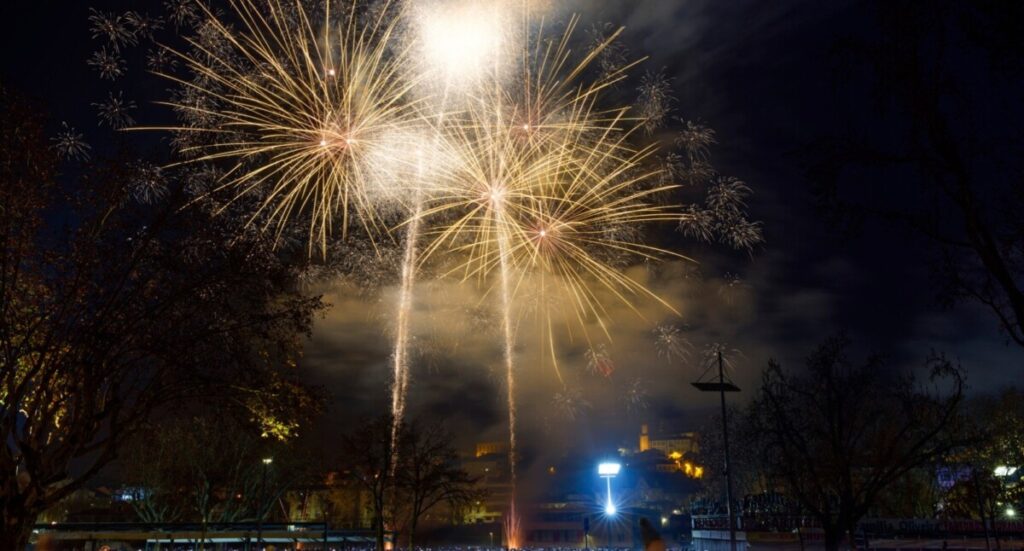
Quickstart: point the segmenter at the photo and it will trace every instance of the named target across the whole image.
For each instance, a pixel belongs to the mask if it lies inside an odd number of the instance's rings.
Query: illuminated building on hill
[[[695,454],[700,450],[696,433],[692,432],[650,433],[648,424],[641,424],[638,451],[642,453],[651,450],[658,450],[670,457],[677,453],[681,457],[690,454]]]

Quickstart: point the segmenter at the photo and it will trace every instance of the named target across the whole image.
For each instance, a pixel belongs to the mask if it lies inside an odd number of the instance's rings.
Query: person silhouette
[[[666,546],[659,533],[647,518],[641,517],[639,521],[642,543],[643,541],[644,551],[666,551]]]

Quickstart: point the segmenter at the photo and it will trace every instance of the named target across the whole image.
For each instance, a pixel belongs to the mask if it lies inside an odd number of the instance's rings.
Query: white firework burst
[[[683,360],[689,357],[692,346],[679,326],[672,324],[661,324],[654,329],[655,342],[659,357],[663,358],[668,362],[672,362],[676,360]]]
[[[105,38],[109,44],[115,51],[119,51],[121,47],[136,44],[137,40],[134,30],[130,25],[127,17],[108,12],[103,12],[90,8],[90,14],[88,18],[91,25],[91,34],[93,38]]]
[[[92,104],[97,110],[100,126],[107,125],[115,129],[122,129],[132,125],[136,121],[129,113],[137,107],[134,101],[124,99],[122,91],[115,94],[109,91],[107,101]]]
[[[672,94],[671,81],[661,70],[657,72],[649,71],[642,77],[640,85],[638,89],[639,93],[638,101],[639,113],[642,120],[644,132],[649,135],[665,124],[673,108],[674,98]]]
[[[163,28],[164,24],[163,19],[134,11],[129,11],[124,16],[126,22],[129,26],[135,36],[152,40],[155,32]]]
[[[719,355],[720,353],[724,369],[728,371],[734,371],[736,366],[736,362],[745,357],[739,349],[730,347],[727,343],[711,343],[704,348],[701,353],[701,360],[702,367],[706,370],[716,369]]]
[[[553,400],[555,409],[570,420],[574,420],[584,414],[591,408],[591,404],[585,398],[579,389],[571,387],[566,387],[560,392],[555,393]]]
[[[624,391],[623,396],[627,411],[633,413],[645,411],[649,408],[649,395],[648,386],[644,380],[638,378],[630,381]]]
[[[104,46],[90,57],[87,63],[99,72],[101,78],[113,81],[125,74],[127,68],[125,60],[118,54],[116,50],[110,51]]]
[[[193,22],[197,19],[198,11],[198,7],[193,0],[164,0],[164,6],[168,13],[168,17],[174,24],[176,28]]]
[[[58,157],[64,160],[87,160],[91,157],[89,152],[91,148],[89,144],[85,142],[83,134],[79,133],[66,122],[62,122],[61,129],[55,137],[51,138],[52,146],[57,153]]]
[[[615,370],[615,364],[609,352],[606,344],[602,343],[594,347],[587,350],[585,355],[587,371],[595,375],[600,375],[608,378]]]
[[[132,177],[130,184],[130,194],[138,203],[147,205],[156,203],[168,195],[167,181],[161,168],[148,162],[140,161],[133,164]]]
[[[146,65],[148,70],[152,72],[165,72],[170,71],[176,68],[178,64],[177,58],[166,49],[161,47],[156,47],[148,51],[146,57]]]
[[[727,304],[732,305],[740,294],[746,289],[746,283],[738,274],[730,273],[726,273],[718,290],[718,294],[723,297]]]

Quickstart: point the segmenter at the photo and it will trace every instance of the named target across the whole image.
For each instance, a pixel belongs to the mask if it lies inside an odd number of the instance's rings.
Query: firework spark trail
[[[413,289],[416,277],[417,248],[422,212],[422,202],[417,196],[412,216],[407,227],[405,248],[401,273],[401,285],[397,321],[398,326],[395,339],[392,392],[392,421],[391,444],[393,450],[397,450],[399,428],[403,421],[408,384],[408,366],[409,326],[413,296]],[[397,465],[397,451],[394,455],[392,469]]]
[[[517,421],[516,376],[514,350],[515,337],[512,322],[512,307],[510,267],[508,261],[508,239],[499,233],[498,242],[500,261],[500,274],[502,317],[504,344],[503,353],[506,371],[509,438],[509,465],[511,494],[506,529],[509,549],[519,548],[519,518],[516,511],[517,497]]]
[[[423,214],[426,179],[424,152],[421,146],[417,151],[417,177],[420,187],[415,191],[412,208],[412,215],[406,224],[406,241],[401,272],[402,277],[397,320],[398,324],[393,355],[394,355],[392,397],[392,429],[391,442],[393,450],[397,450],[399,427],[403,421],[408,388],[409,372],[408,358],[409,354],[409,330],[418,262],[418,242],[420,238]],[[441,139],[441,128],[444,121],[444,111],[447,105],[450,88],[446,85],[442,95],[437,116],[437,128],[434,133],[431,146],[436,155]],[[397,451],[393,455],[393,468],[397,466],[398,456]]]
[[[514,348],[515,335],[512,325],[510,268],[508,261],[508,240],[503,234],[499,234],[500,274],[502,321],[504,341],[504,359],[506,371],[509,429],[509,450],[510,474],[513,492],[512,501],[515,502],[515,494],[517,473],[516,446],[516,427],[517,415],[515,391],[516,387]]]

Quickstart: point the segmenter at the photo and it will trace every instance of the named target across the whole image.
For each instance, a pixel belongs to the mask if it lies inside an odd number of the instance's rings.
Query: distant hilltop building
[[[647,423],[641,425],[638,451],[642,453],[651,450],[659,450],[667,457],[680,457],[697,453],[699,449],[697,433],[691,432],[651,433]]]
[[[496,441],[494,442],[481,442],[476,444],[475,457],[479,458],[490,455],[507,455],[508,451],[508,442]]]

